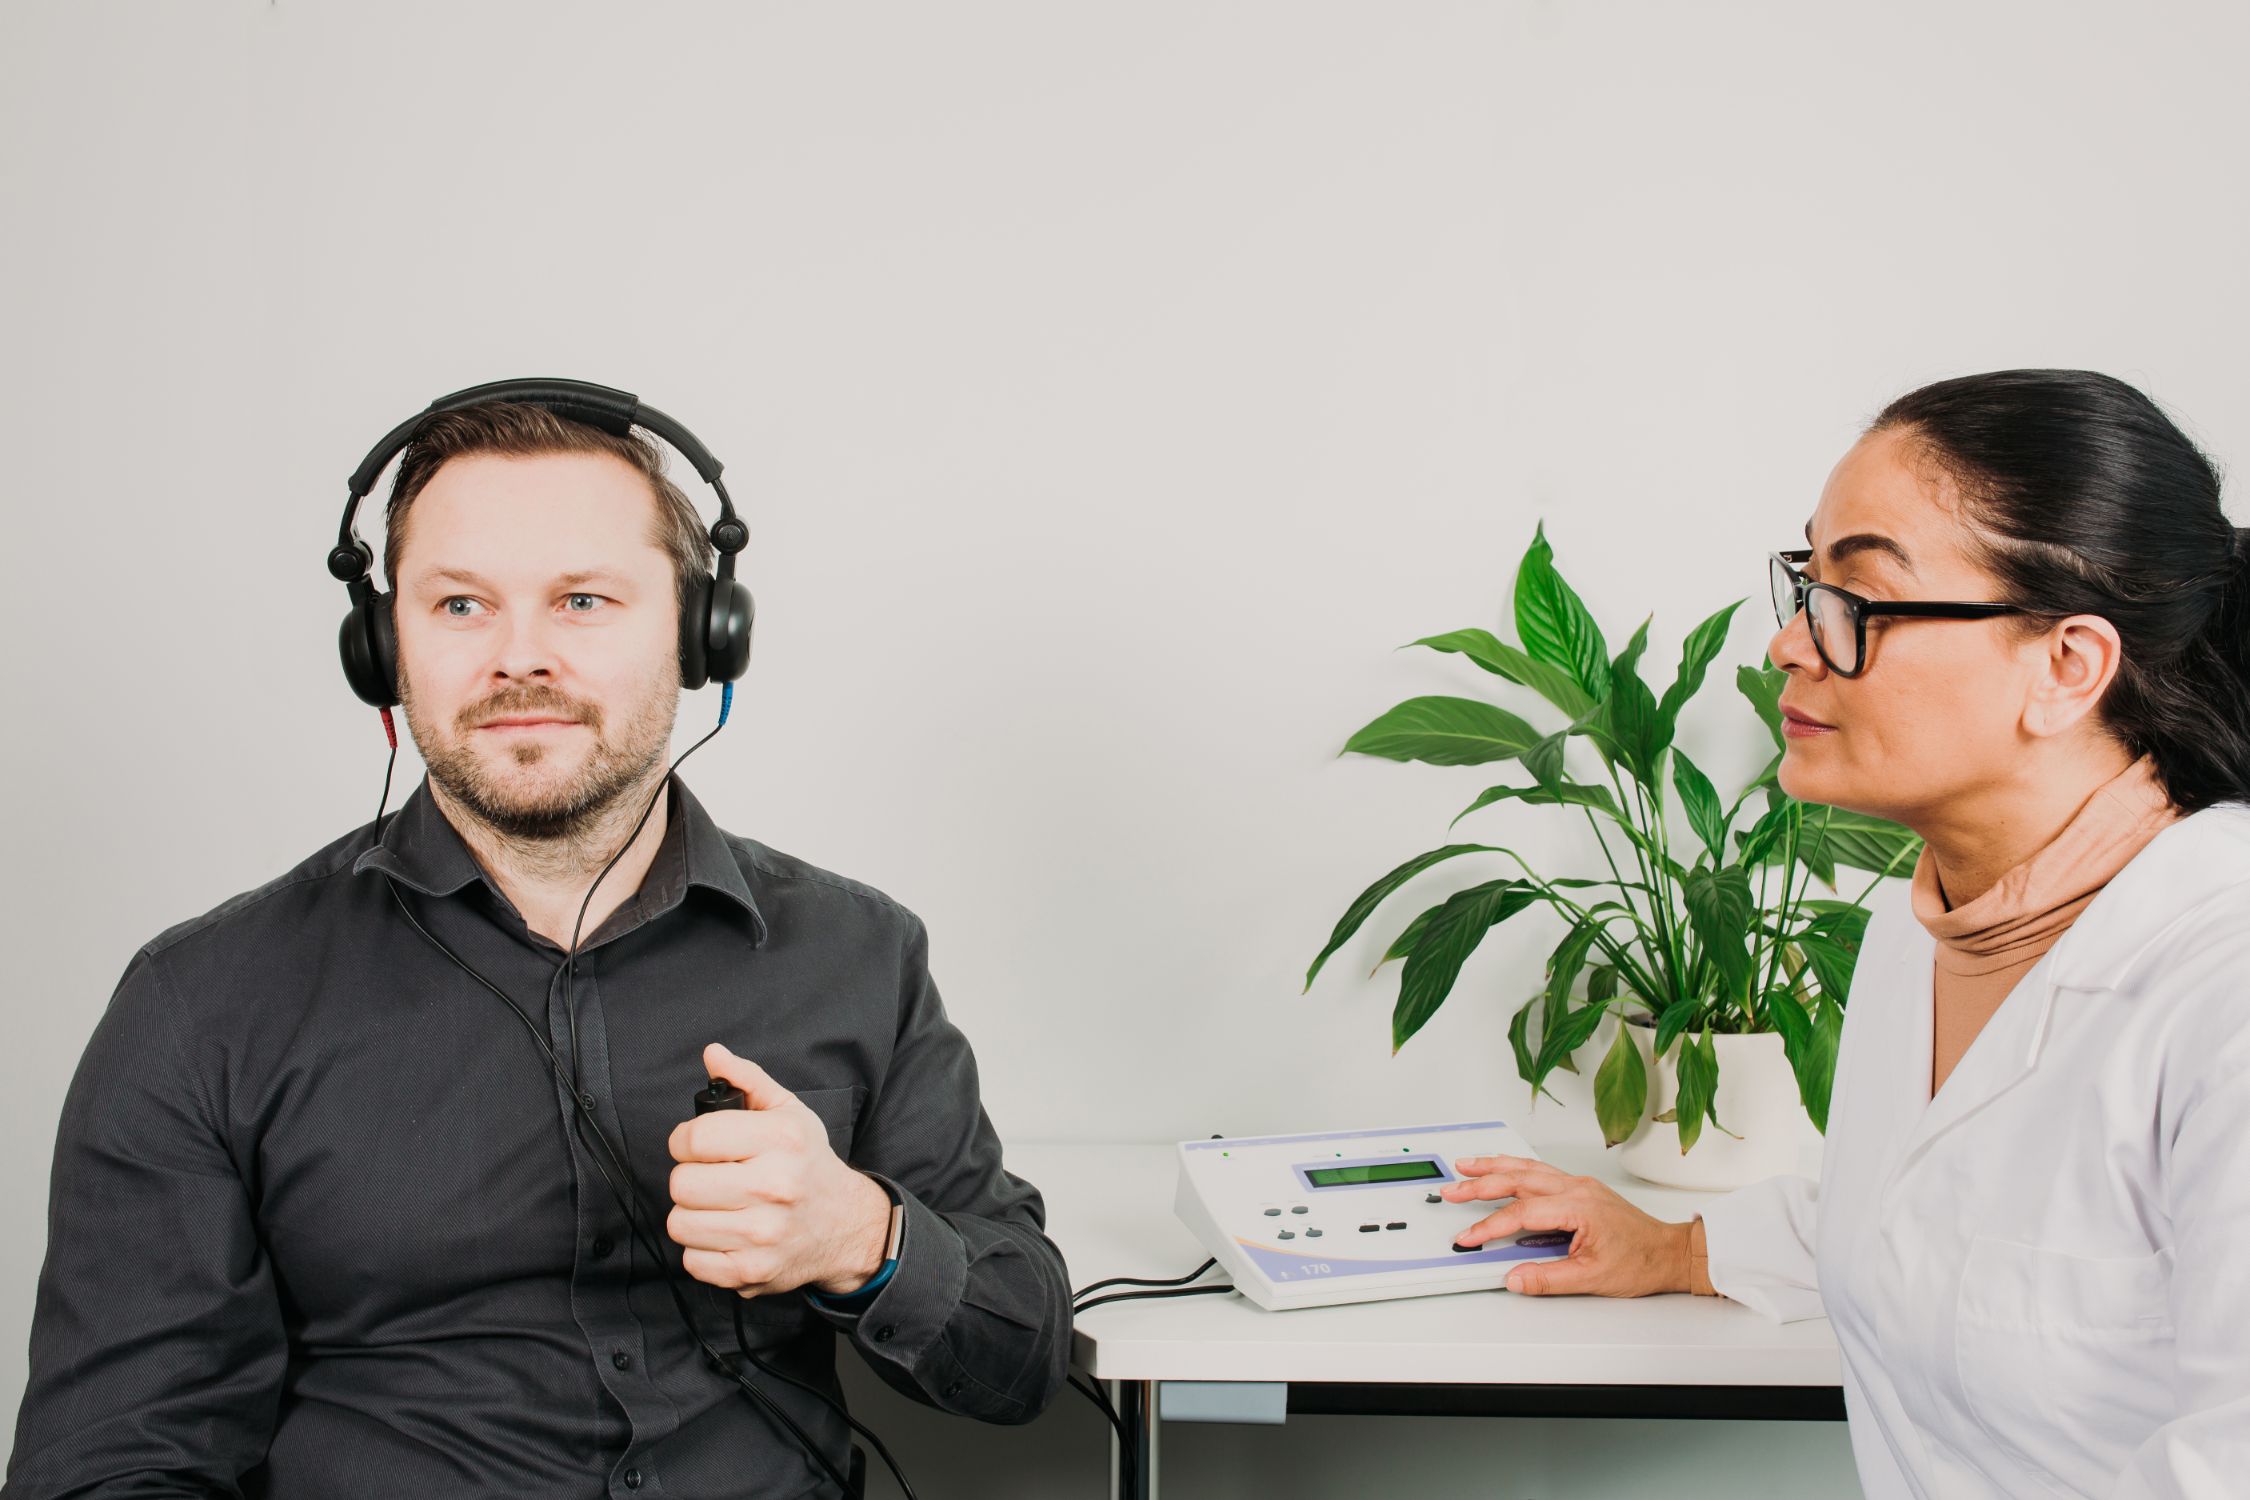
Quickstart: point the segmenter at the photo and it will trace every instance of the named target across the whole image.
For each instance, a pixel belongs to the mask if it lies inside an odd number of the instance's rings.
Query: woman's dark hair
[[[2218,470],[2146,395],[2120,380],[2090,371],[2028,369],[1968,375],[1925,386],[1891,402],[1868,427],[1869,434],[1895,429],[1957,487],[1978,560],[2001,581],[2001,600],[2025,608],[2027,629],[2044,629],[2070,614],[2094,614],[2111,621],[2122,639],[2122,662],[2098,709],[2100,722],[2134,755],[2150,755],[2172,803],[2188,813],[2222,800],[2250,800],[2250,532],[2238,531],[2220,509]]]

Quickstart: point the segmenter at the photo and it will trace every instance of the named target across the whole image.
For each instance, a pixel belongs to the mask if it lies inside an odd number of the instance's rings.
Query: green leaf
[[[1870,915],[1867,908],[1854,902],[1810,900],[1797,902],[1799,909],[1812,915],[1803,930],[1831,938],[1856,952],[1863,939]]]
[[[1401,970],[1401,989],[1393,1011],[1394,1053],[1423,1026],[1444,1002],[1464,963],[1490,929],[1538,899],[1535,891],[1518,880],[1496,880],[1457,892],[1438,908]]]
[[[1508,1036],[1520,1077],[1528,1083],[1535,1083],[1534,1060],[1528,1041],[1528,1026],[1533,1010],[1540,1002],[1540,996],[1534,994],[1518,1007],[1509,1025]]]
[[[1471,628],[1420,639],[1410,644],[1463,655],[1481,668],[1534,691],[1575,720],[1594,707],[1594,701],[1571,673],[1535,659],[1484,630]]]
[[[1703,1057],[1703,1065],[1709,1074],[1711,1101],[1708,1106],[1709,1120],[1714,1127],[1740,1141],[1740,1136],[1729,1130],[1719,1118],[1716,1111],[1716,1091],[1719,1073],[1714,1034],[1707,1029],[1702,1034],[1697,1046]]]
[[[1679,672],[1661,700],[1657,712],[1664,741],[1669,742],[1676,727],[1678,714],[1701,688],[1709,666],[1723,647],[1734,615],[1744,601],[1738,600],[1699,624],[1684,643]]]
[[[1717,1079],[1715,1048],[1710,1047],[1710,1032],[1705,1028],[1702,1047],[1691,1040],[1680,1047],[1676,1065],[1678,1080],[1677,1125],[1683,1156],[1691,1149],[1699,1137],[1706,1116],[1716,1119],[1712,1112]]]
[[[1922,845],[1918,837],[1901,825],[1841,808],[1805,803],[1808,835],[1826,819],[1819,838],[1824,853],[1838,865],[1875,874],[1902,875],[1910,872]]]
[[[1353,901],[1335,927],[1328,942],[1308,969],[1305,985],[1307,991],[1328,958],[1353,936],[1377,907],[1408,880],[1439,863],[1470,852],[1506,852],[1495,847],[1473,844],[1451,844],[1416,856],[1397,867],[1370,886]]]
[[[1737,671],[1737,688],[1751,704],[1767,727],[1777,747],[1785,748],[1786,742],[1778,700],[1787,680],[1784,671],[1769,664],[1762,667],[1742,666]]]
[[[1654,1056],[1664,1058],[1675,1039],[1696,1019],[1700,1007],[1683,1000],[1668,1005],[1658,1017],[1653,1047]]]
[[[1607,697],[1609,689],[1607,644],[1585,604],[1554,567],[1552,550],[1540,525],[1520,567],[1514,591],[1514,606],[1518,633],[1530,658],[1564,670],[1594,701]]]
[[[1812,1040],[1813,1024],[1802,1003],[1789,988],[1777,987],[1767,991],[1761,999],[1760,1010],[1774,1032],[1782,1037],[1785,1052],[1794,1071],[1800,1067],[1800,1058]]]
[[[1737,864],[1720,870],[1699,869],[1688,873],[1683,892],[1691,924],[1707,956],[1718,966],[1730,993],[1740,994],[1746,987],[1749,974],[1749,955],[1745,945],[1755,904],[1746,870]]]
[[[1589,1002],[1596,1003],[1605,1002],[1613,998],[1619,993],[1618,982],[1618,970],[1613,966],[1604,964],[1595,966],[1588,972],[1587,995]]]
[[[1567,729],[1547,736],[1523,754],[1522,763],[1542,787],[1558,792],[1566,783],[1564,772],[1564,753],[1568,733]]]
[[[1809,931],[1799,934],[1794,943],[1805,956],[1817,979],[1822,994],[1840,1004],[1847,999],[1856,962],[1856,955],[1841,944],[1827,937]]]
[[[1726,856],[1726,819],[1720,808],[1717,793],[1707,776],[1682,752],[1675,749],[1672,759],[1673,780],[1691,827],[1710,852],[1714,864],[1724,864]]]
[[[1543,738],[1522,718],[1481,700],[1443,696],[1423,696],[1404,701],[1352,735],[1343,752],[1440,765],[1468,765],[1517,758]]]
[[[1815,1001],[1811,1021],[1811,1034],[1800,1055],[1792,1055],[1791,1061],[1799,1083],[1801,1099],[1814,1125],[1825,1134],[1844,1013],[1842,1008],[1823,997]]]
[[[1647,1099],[1646,1067],[1624,1024],[1620,1023],[1612,1044],[1597,1071],[1594,1082],[1596,1113],[1606,1146],[1614,1146],[1625,1140],[1639,1127]]]
[[[1550,1029],[1543,1038],[1536,1066],[1542,1078],[1572,1054],[1592,1036],[1607,1008],[1601,1005],[1588,1005],[1567,1015],[1558,1027]]]
[[[1415,917],[1393,942],[1370,973],[1370,977],[1379,972],[1383,965],[1408,955],[1426,930],[1430,921],[1442,906],[1443,902],[1426,909]]]
[[[1600,709],[1598,723],[1617,756],[1645,786],[1656,783],[1656,759],[1669,744],[1669,735],[1660,733],[1655,697],[1637,675],[1637,661],[1646,648],[1649,622],[1645,620],[1610,667],[1610,690]]]
[[[1489,788],[1452,820],[1455,825],[1462,818],[1485,807],[1504,800],[1519,800],[1531,805],[1572,805],[1598,809],[1620,823],[1625,821],[1608,788],[1566,782],[1555,788],[1540,786],[1524,788],[1497,786]]]
[[[1601,917],[1590,915],[1574,925],[1550,955],[1546,965],[1542,1012],[1543,1030],[1551,1031],[1560,1024],[1567,1009],[1569,993],[1604,925]]]
[[[1740,863],[1747,867],[1754,867],[1774,862],[1800,805],[1786,800],[1770,808],[1751,828],[1736,835]]]

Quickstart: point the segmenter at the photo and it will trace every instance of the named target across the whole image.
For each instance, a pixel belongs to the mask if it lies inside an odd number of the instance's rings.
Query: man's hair
[[[487,402],[431,415],[418,426],[403,452],[386,509],[385,577],[394,594],[398,587],[398,563],[404,547],[407,520],[414,501],[447,460],[476,453],[524,458],[573,453],[607,454],[624,461],[648,480],[654,499],[649,540],[672,557],[679,606],[684,610],[704,578],[711,575],[715,554],[708,532],[691,501],[666,475],[663,451],[637,431],[621,436],[558,416],[540,406],[509,402]]]

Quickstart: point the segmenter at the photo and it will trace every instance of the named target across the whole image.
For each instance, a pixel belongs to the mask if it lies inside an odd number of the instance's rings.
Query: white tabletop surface
[[[1118,1303],[1092,1309],[1077,1321],[1074,1350],[1079,1365],[1101,1379],[1338,1382],[1836,1386],[1841,1364],[1829,1323],[1820,1319],[1781,1325],[1723,1299],[1678,1294],[1636,1299],[1542,1298],[1481,1291],[1338,1306],[1266,1312],[1236,1294]],[[1048,1207],[1048,1231],[1065,1255],[1073,1288],[1113,1275],[1172,1277],[1191,1271],[1208,1253],[1174,1214],[1175,1147],[1135,1145],[1021,1145],[1010,1149],[1006,1166],[1041,1189]],[[1668,1220],[1686,1220],[1709,1195],[1642,1185],[1602,1159],[1555,1151],[1548,1157],[1566,1170],[1600,1176],[1641,1207]]]

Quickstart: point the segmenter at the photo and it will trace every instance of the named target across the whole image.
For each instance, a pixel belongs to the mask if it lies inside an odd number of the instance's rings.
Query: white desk
[[[1137,1484],[1112,1493],[1140,1500],[1155,1496],[1160,1419],[1276,1421],[1289,1412],[1841,1419],[1838,1346],[1825,1319],[1777,1326],[1735,1303],[1683,1294],[1637,1299],[1520,1297],[1497,1291],[1268,1312],[1233,1294],[1117,1303],[1084,1313],[1074,1333],[1074,1363],[1110,1387],[1139,1460]],[[1186,1274],[1208,1254],[1173,1213],[1174,1153],[1170,1145],[1014,1147],[1007,1166],[1042,1189],[1048,1208],[1048,1231],[1066,1256],[1073,1287],[1115,1275],[1166,1277]],[[1687,1220],[1707,1195],[1641,1185],[1595,1154],[1553,1153],[1556,1166],[1601,1177],[1636,1204],[1664,1219]]]

